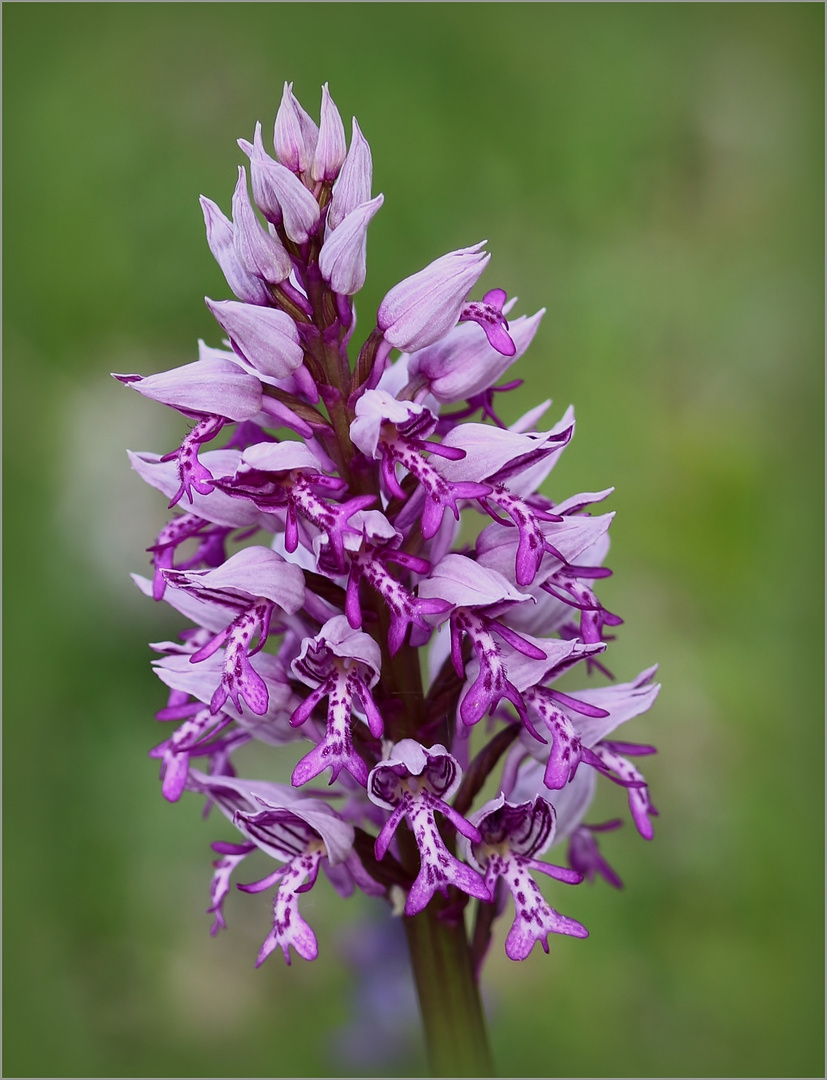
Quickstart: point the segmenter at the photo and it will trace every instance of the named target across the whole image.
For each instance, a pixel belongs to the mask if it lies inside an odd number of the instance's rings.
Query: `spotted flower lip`
[[[540,775],[543,793],[549,798],[549,789],[571,790],[580,781],[579,790],[586,791],[582,777],[591,774],[594,769],[627,788],[632,817],[638,830],[647,840],[653,837],[651,818],[656,812],[651,804],[643,776],[624,756],[654,753],[654,747],[615,742],[607,739],[619,726],[649,710],[660,692],[660,685],[652,681],[658,666],[652,666],[628,683],[574,692],[571,696],[558,694],[551,698],[548,693],[534,688],[528,694],[529,708],[544,719],[551,739],[538,740],[521,737],[522,754],[530,754],[536,763],[523,771],[522,781],[513,770],[514,782],[522,793],[537,787]],[[591,799],[590,793],[582,808],[584,814]],[[581,820],[574,820],[569,831],[579,825]],[[588,768],[578,768],[582,761]]]
[[[313,887],[323,861],[331,865],[345,864],[365,886],[369,880],[353,850],[354,828],[321,800],[296,797],[290,788],[222,776],[210,777],[197,770],[190,770],[189,786],[213,801],[249,841],[245,845],[218,843],[212,846],[223,856],[215,864],[211,911],[217,915],[213,933],[224,926],[223,905],[231,874],[242,860],[256,847],[285,865],[258,882],[238,887],[248,892],[259,892],[279,882],[273,905],[273,926],[262,946],[256,962],[257,967],[279,946],[289,965],[291,946],[303,959],[316,959],[318,946],[314,932],[298,911],[298,896]]]
[[[503,616],[505,622],[519,632],[537,635],[554,631],[561,632],[572,619],[572,607],[550,591],[545,590],[542,583],[538,585],[537,578],[528,591],[537,602],[533,605],[510,606]],[[572,576],[576,574],[578,566],[582,566],[586,572],[593,573],[603,566],[609,549],[609,538],[607,533],[603,533],[593,544],[586,548],[569,563],[565,571]]]
[[[403,499],[408,498],[397,477],[397,466],[402,466],[420,483],[424,499],[424,507],[421,517],[422,535],[430,540],[439,530],[447,509],[459,520],[458,500],[480,498],[492,494],[489,486],[473,482],[446,481],[435,466],[422,455],[427,454],[440,458],[456,458],[465,456],[465,451],[426,440],[437,420],[424,405],[407,401],[397,402],[387,391],[368,389],[356,403],[356,417],[350,427],[351,440],[364,454],[381,461],[381,478],[384,489],[391,495]]]
[[[304,640],[301,652],[291,665],[294,676],[313,688],[313,692],[293,712],[290,723],[295,726],[304,724],[321,700],[328,698],[327,729],[319,744],[295,767],[292,780],[295,786],[300,786],[330,767],[332,771],[331,784],[345,767],[361,786],[367,785],[368,770],[363,758],[355,751],[352,742],[352,714],[357,700],[364,711],[371,735],[378,739],[384,732],[384,722],[371,694],[371,688],[376,685],[381,667],[381,655],[378,645],[370,636],[350,627],[346,616],[336,616],[325,624],[316,638]]]
[[[258,716],[245,707],[233,719],[246,728],[254,727],[256,738],[265,743],[276,746],[294,742],[300,736],[289,725],[289,716],[301,701],[288,683],[278,658],[260,651],[249,661],[268,686],[268,710],[263,716]],[[153,669],[163,683],[173,690],[182,692],[205,704],[209,704],[216,685],[220,681],[222,661],[216,654],[195,665],[189,663],[189,655],[166,656],[153,662]]]
[[[263,547],[248,547],[231,557],[221,566],[213,570],[184,570],[166,569],[161,572],[165,582],[172,586],[172,593],[192,593],[195,604],[172,603],[196,621],[217,633],[190,656],[189,662],[195,664],[203,662],[224,646],[221,678],[210,700],[210,708],[213,714],[223,710],[227,698],[231,699],[237,713],[243,713],[243,702],[258,716],[263,716],[269,709],[269,692],[266,682],[251,663],[251,655],[261,649],[267,640],[274,611],[278,609],[292,616],[303,605],[305,589],[302,571],[271,550]]]

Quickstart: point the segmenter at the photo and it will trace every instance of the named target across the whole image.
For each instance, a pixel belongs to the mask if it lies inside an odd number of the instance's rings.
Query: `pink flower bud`
[[[352,123],[352,132],[351,145],[333,189],[333,196],[327,219],[327,225],[331,230],[336,229],[346,216],[358,206],[370,200],[372,180],[372,159],[369,145],[362,134],[358,124],[354,116]]]
[[[323,277],[328,281],[335,292],[345,295],[352,295],[359,291],[364,284],[366,275],[366,241],[368,225],[384,201],[384,196],[380,194],[373,200],[355,208],[326,239],[319,258],[319,267]]]
[[[303,353],[295,323],[286,313],[272,308],[258,308],[230,301],[215,301],[205,298],[208,307],[216,319],[229,336],[235,350],[255,368],[267,376],[282,379],[293,373],[303,363]]]
[[[329,93],[328,85],[326,82],[322,89],[322,98],[319,133],[311,170],[311,178],[316,181],[332,181],[337,177],[346,155],[346,143],[344,129],[340,115]]]
[[[311,118],[300,105],[292,92],[292,83],[285,82],[282,100],[276,117],[274,129],[274,147],[280,163],[295,173],[305,173],[313,159],[319,133],[319,129]]]
[[[232,292],[241,300],[249,304],[266,305],[272,300],[265,283],[249,271],[240,260],[235,247],[234,238],[234,226],[212,200],[202,196],[200,200],[206,227],[208,244],[211,252],[218,263]]]
[[[233,198],[234,248],[239,260],[247,270],[270,284],[278,284],[288,278],[293,267],[291,259],[279,240],[265,231],[256,217],[247,193],[246,173],[243,167],[239,167],[239,177]]]

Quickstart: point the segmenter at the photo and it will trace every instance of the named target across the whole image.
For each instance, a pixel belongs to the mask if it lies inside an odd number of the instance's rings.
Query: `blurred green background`
[[[555,418],[573,401],[579,430],[548,487],[556,497],[615,484],[612,577],[602,595],[626,620],[609,662],[624,680],[659,659],[664,689],[656,708],[628,734],[659,745],[646,770],[660,814],[652,845],[626,827],[603,844],[627,885],[618,895],[603,884],[553,894],[559,908],[590,926],[589,941],[560,940],[516,966],[495,945],[484,986],[502,1076],[823,1076],[822,541],[823,499],[823,6],[818,4],[9,4],[4,5],[5,713],[5,1076],[418,1075],[425,1067],[418,1052],[370,1065],[337,1052],[357,994],[345,942],[375,910],[359,900],[340,902],[323,883],[305,901],[323,953],[315,964],[252,963],[268,927],[267,897],[231,896],[226,934],[208,937],[209,843],[224,826],[201,821],[195,800],[167,807],[146,751],[164,735],[151,716],[164,700],[145,643],[173,634],[177,620],[134,593],[127,571],[146,568],[145,548],[165,518],[164,500],[130,473],[123,448],[165,451],[178,444],[185,422],[109,380],[108,371],[152,373],[194,358],[196,338],[219,339],[201,297],[229,294],[204,242],[199,192],[228,207],[241,155],[234,140],[272,122],[285,78],[314,115],[325,79],[347,120],[355,112],[374,152],[375,185],[387,201],[370,230],[368,283],[358,301],[364,329],[388,287],[446,251],[487,237],[494,257],[482,284],[519,294],[518,311],[549,310],[519,373],[527,383],[502,406],[508,419],[549,395]]]

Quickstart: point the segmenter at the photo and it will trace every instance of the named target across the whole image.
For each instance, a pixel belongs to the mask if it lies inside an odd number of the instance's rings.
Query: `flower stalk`
[[[611,489],[554,501],[540,490],[574,433],[573,409],[545,428],[546,401],[507,427],[494,409],[494,395],[519,386],[519,380],[495,385],[531,343],[544,313],[510,319],[512,304],[501,287],[469,300],[489,262],[482,242],[448,253],[391,288],[353,361],[354,300],[367,274],[367,233],[384,197],[372,197],[371,150],[354,119],[351,146],[326,85],[318,127],[286,85],[275,124],[272,158],[257,124],[253,142],[240,141],[250,169],[240,168],[229,219],[213,201],[202,197],[208,243],[236,299],[206,302],[223,338],[221,348],[200,344],[198,361],[154,376],[117,375],[126,386],[185,415],[192,427],[168,454],[130,453],[134,469],[179,511],[152,546],[153,578],[134,577],[144,594],[169,604],[190,622],[177,641],[154,644],[156,672],[170,693],[156,718],[179,726],[150,753],[161,763],[162,795],[173,803],[189,790],[229,820],[237,840],[216,840],[210,909],[214,934],[225,926],[224,908],[233,884],[243,892],[272,891],[273,919],[256,964],[275,952],[315,960],[317,939],[300,912],[301,897],[323,874],[343,898],[359,888],[403,918],[431,1067],[435,1075],[494,1075],[478,984],[494,921],[511,910],[505,953],[518,962],[555,933],[584,938],[586,927],[553,907],[535,878],[569,886],[597,877],[621,885],[595,839],[618,822],[584,824],[599,777],[626,791],[635,828],[649,840],[655,813],[643,775],[626,759],[655,750],[613,738],[617,727],[650,708],[659,690],[652,667],[630,682],[561,693],[553,683],[572,668],[609,675],[600,658],[621,620],[602,606],[594,590],[605,575],[611,514],[598,511]],[[265,778],[268,754],[300,739],[306,745],[288,785],[237,777],[233,756],[242,745],[256,746]],[[264,850],[276,867],[257,883],[234,880],[251,851]],[[541,858],[560,841],[568,841],[566,867]],[[459,545],[460,522],[477,519],[475,543]],[[497,797],[477,807],[478,796],[496,781]],[[464,910],[472,898],[476,909],[469,939]]]
[[[490,1049],[486,1023],[477,981],[474,976],[470,951],[463,922],[446,923],[438,918],[443,900],[404,921],[418,997],[429,1065],[433,1076],[493,1077],[497,1075]]]

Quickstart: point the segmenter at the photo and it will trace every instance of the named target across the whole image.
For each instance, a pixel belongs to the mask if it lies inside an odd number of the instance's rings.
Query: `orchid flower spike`
[[[626,740],[626,726],[651,709],[660,690],[651,666],[629,682],[613,682],[606,657],[622,620],[602,602],[613,512],[601,509],[612,488],[567,494],[553,470],[576,432],[571,406],[548,421],[549,399],[508,416],[521,358],[537,336],[544,310],[524,316],[499,283],[479,286],[491,259],[482,242],[446,253],[388,289],[359,347],[354,299],[368,276],[367,235],[385,197],[374,193],[372,151],[354,118],[350,138],[326,83],[318,117],[310,117],[287,81],[275,118],[271,150],[258,123],[226,192],[232,216],[202,196],[207,243],[227,282],[226,294],[206,301],[214,329],[191,362],[157,374],[115,374],[125,386],[185,417],[185,428],[166,453],[130,452],[132,468],[176,509],[170,521],[149,533],[149,575],[133,575],[141,594],[163,604],[179,628],[154,645],[153,669],[165,687],[156,715],[168,732],[148,753],[160,772],[161,796],[170,803],[196,796],[225,816],[236,838],[216,840],[209,908],[213,934],[223,927],[237,868],[256,851],[275,862],[262,879],[237,885],[242,892],[272,891],[272,916],[256,964],[276,952],[313,961],[321,949],[302,897],[324,873],[338,896],[373,895],[405,921],[416,949],[422,1012],[453,1030],[483,1030],[477,980],[497,921],[514,900],[504,951],[520,962],[556,933],[584,939],[588,930],[541,893],[536,874],[552,878],[551,888],[600,879],[617,888],[622,881],[608,860],[618,816],[596,821],[588,815],[598,788],[613,794],[645,840],[653,838],[656,810],[637,758],[654,754],[654,745]],[[491,1075],[488,1058],[461,1063],[467,1075]],[[246,765],[261,769],[261,779],[245,778]],[[446,981],[436,987],[428,974],[438,969]]]

